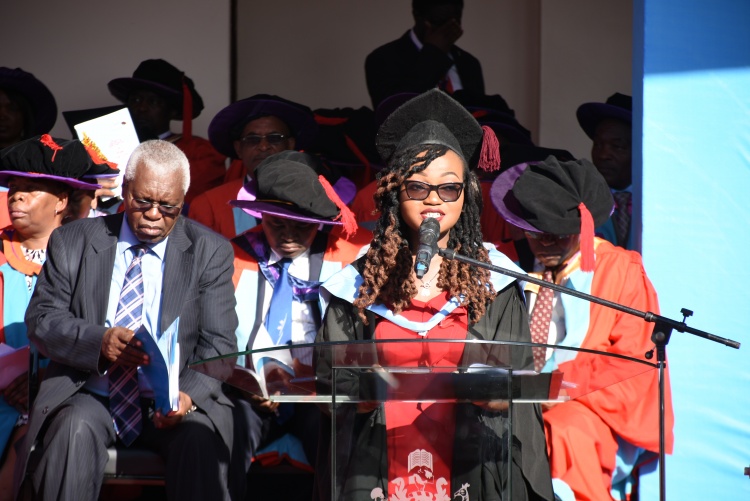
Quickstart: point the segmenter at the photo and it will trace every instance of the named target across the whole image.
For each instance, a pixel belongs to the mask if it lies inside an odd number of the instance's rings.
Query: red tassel
[[[315,114],[314,118],[317,124],[327,126],[336,126],[341,125],[347,122],[349,118],[343,117],[328,117],[321,115]]]
[[[343,234],[347,239],[356,233],[358,225],[354,214],[343,202],[325,177],[319,174],[319,180],[325,191],[327,196],[336,205],[340,212],[338,216],[333,220],[338,221],[340,220],[343,224]]]
[[[49,134],[45,134],[41,136],[40,141],[42,144],[52,149],[54,152],[51,158],[51,161],[54,162],[57,152],[63,149],[63,147],[57,144]]]
[[[184,138],[189,139],[192,137],[192,116],[193,108],[192,95],[188,86],[185,80],[184,73],[183,75],[182,89],[183,91],[183,126],[182,133]]]
[[[501,166],[500,151],[500,146],[499,141],[494,132],[491,128],[485,125],[481,127],[484,131],[478,168],[486,172],[490,172],[499,171]]]
[[[581,271],[590,272],[594,271],[595,258],[594,249],[594,223],[593,218],[590,212],[582,201],[578,206],[580,213],[581,221],[580,240],[581,262]]]

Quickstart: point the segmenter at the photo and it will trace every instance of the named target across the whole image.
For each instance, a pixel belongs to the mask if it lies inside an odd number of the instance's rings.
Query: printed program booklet
[[[132,119],[127,108],[123,108],[114,112],[75,125],[74,127],[80,141],[98,153],[103,160],[116,164],[119,170],[118,181],[118,188],[114,189],[116,196],[121,197],[121,187],[126,164],[133,151],[140,143]]]
[[[141,348],[149,357],[149,365],[139,366],[139,374],[143,375],[154,392],[155,409],[160,411],[165,415],[172,411],[177,411],[179,407],[179,391],[180,353],[178,339],[179,317],[162,333],[162,337],[166,336],[168,344],[168,359],[165,359],[158,347],[157,342],[143,324],[135,333],[135,337],[143,344]]]

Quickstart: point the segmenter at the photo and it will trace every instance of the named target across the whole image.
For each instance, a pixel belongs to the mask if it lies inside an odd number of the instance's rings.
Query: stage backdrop
[[[750,500],[750,478],[743,476],[743,469],[750,464],[750,343],[748,314],[750,301],[747,285],[750,278],[744,255],[750,246],[750,37],[746,29],[750,14],[750,2],[743,0],[636,0],[634,7],[634,108],[642,110],[642,122],[634,112],[634,153],[642,151],[642,174],[635,184],[642,187],[642,248],[647,270],[659,294],[663,316],[680,319],[680,308],[689,308],[696,314],[687,321],[690,326],[744,343],[739,351],[689,334],[674,332],[668,347],[676,423],[675,454],[667,459],[667,499]],[[653,474],[642,488],[642,499],[659,499]]]

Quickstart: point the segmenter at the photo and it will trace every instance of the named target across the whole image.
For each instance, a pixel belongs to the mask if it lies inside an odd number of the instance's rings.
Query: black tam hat
[[[412,146],[434,144],[447,146],[467,162],[470,168],[478,167],[488,171],[498,170],[500,165],[499,145],[492,129],[480,126],[476,119],[458,102],[439,89],[432,89],[413,98],[399,107],[388,116],[379,129],[376,141],[378,151],[385,162],[390,163],[394,154]]]
[[[77,140],[67,140],[52,138],[48,133],[19,142],[0,151],[0,185],[5,186],[11,177],[41,178],[59,182],[77,189],[95,190],[101,188],[98,184],[88,183],[80,180],[89,170],[92,166],[93,161],[83,144]]]
[[[203,100],[195,88],[194,82],[182,71],[163,59],[150,59],[141,62],[133,73],[132,78],[119,78],[111,80],[108,85],[111,94],[120,101],[126,104],[131,93],[142,89],[149,90],[165,98],[169,104],[176,112],[176,118],[183,121],[183,136],[192,137],[192,119],[199,116],[204,107]]]
[[[493,204],[506,221],[526,231],[547,233],[557,235],[580,234],[583,271],[593,271],[593,248],[594,228],[606,222],[613,210],[614,202],[606,181],[590,161],[584,159],[573,161],[561,162],[552,155],[542,162],[517,165],[503,172],[493,183],[491,197]]]
[[[305,222],[335,225],[342,225],[345,235],[354,235],[357,227],[356,220],[352,212],[340,199],[333,188],[323,175],[319,175],[315,169],[319,160],[310,154],[289,150],[273,155],[263,160],[255,170],[256,196],[255,200],[234,200],[229,203],[251,213],[258,213]]]
[[[25,138],[49,132],[55,124],[57,117],[57,105],[54,97],[48,88],[32,74],[19,68],[12,69],[7,67],[0,67],[0,89],[22,96],[26,99],[31,107],[32,115],[31,119],[32,123],[25,123]]]

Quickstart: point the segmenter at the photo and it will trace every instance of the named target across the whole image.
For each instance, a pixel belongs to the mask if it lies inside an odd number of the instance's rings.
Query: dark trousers
[[[115,445],[116,439],[107,399],[82,391],[67,399],[48,419],[30,460],[29,475],[35,495],[33,499],[46,500],[95,501],[98,497],[108,456],[106,448]],[[151,420],[154,411],[147,405],[143,405],[143,428],[141,434],[131,446],[151,449],[160,454],[165,461],[167,499],[176,501],[213,499],[228,500],[227,479],[230,453],[207,415],[199,410],[189,414],[176,426],[167,430],[157,430]]]
[[[243,498],[248,486],[244,482],[251,465],[251,460],[256,451],[268,445],[275,440],[287,433],[291,433],[300,440],[307,459],[314,468],[317,457],[318,437],[320,422],[320,410],[313,404],[282,404],[293,406],[291,416],[281,424],[274,414],[255,410],[250,402],[241,396],[234,394],[229,397],[234,403],[233,414],[235,429],[230,478],[234,479],[231,488],[234,495],[240,493],[239,499]]]

